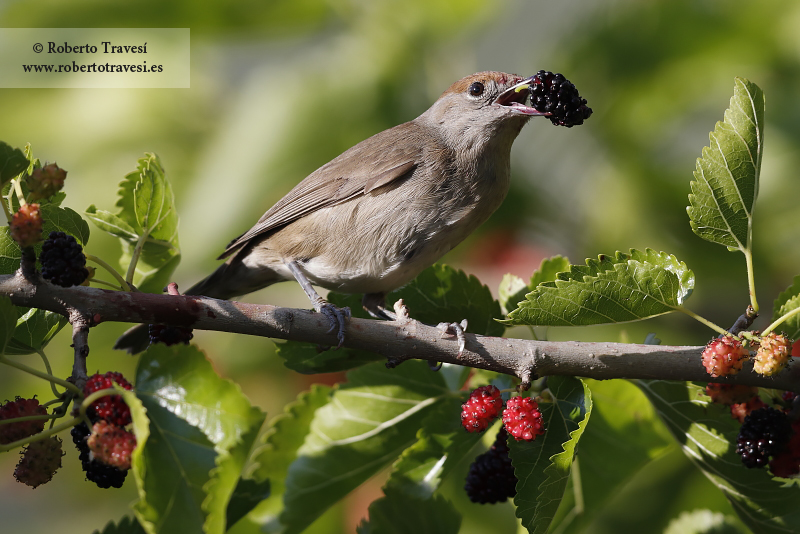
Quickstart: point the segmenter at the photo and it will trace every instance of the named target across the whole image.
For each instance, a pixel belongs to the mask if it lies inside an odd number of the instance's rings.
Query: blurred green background
[[[790,283],[800,264],[800,149],[800,2],[786,0],[523,1],[433,0],[299,0],[111,3],[97,0],[32,0],[0,4],[3,27],[191,27],[191,89],[0,89],[0,139],[16,147],[31,142],[35,156],[68,169],[66,204],[80,212],[90,204],[113,210],[117,184],[146,151],[158,152],[176,189],[183,255],[175,280],[184,288],[209,272],[226,243],[244,230],[306,174],[371,134],[418,116],[455,80],[482,69],[529,74],[545,69],[564,73],[588,100],[595,113],[582,128],[556,128],[544,119],[532,121],[519,137],[512,154],[513,189],[499,213],[445,260],[478,276],[494,290],[506,271],[527,278],[543,257],[562,253],[576,262],[604,252],[649,247],[673,253],[695,271],[698,286],[688,305],[695,311],[726,327],[749,303],[743,257],[702,241],[691,232],[685,211],[694,162],[729,102],[735,75],[756,82],[767,94],[766,145],[754,233],[757,287],[762,309],[768,316],[772,299]],[[100,489],[85,481],[67,433],[64,466],[53,482],[33,491],[12,479],[16,453],[0,456],[0,511],[4,534],[50,532],[56,519],[61,534],[88,533],[125,514],[136,493],[132,483],[117,491]],[[721,496],[672,444],[629,486],[628,496],[581,532],[659,532],[683,510],[705,508],[732,513]],[[311,382],[337,382],[342,376],[301,376],[287,371],[276,358],[270,340],[197,332],[196,337],[221,374],[239,382],[252,401],[273,416]],[[551,339],[640,340],[652,330],[667,344],[704,344],[710,333],[688,317],[667,317],[622,328],[551,329]],[[461,532],[515,532],[511,505],[480,506],[467,503],[456,480],[447,492],[466,513]],[[382,480],[373,480],[324,516],[310,529],[315,532],[351,532],[379,491]],[[125,325],[103,324],[91,331],[90,371],[133,373],[136,361],[109,348]],[[49,400],[47,385],[5,367],[0,373],[0,399],[36,394]],[[308,307],[307,299],[295,284],[280,284],[247,298],[251,301]],[[58,375],[70,373],[69,335],[66,329],[46,350]],[[113,262],[119,254],[119,244],[94,228],[88,251]]]

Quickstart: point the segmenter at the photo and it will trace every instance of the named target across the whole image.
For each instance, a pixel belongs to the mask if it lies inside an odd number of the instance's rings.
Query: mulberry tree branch
[[[795,365],[774,377],[763,377],[752,371],[752,364],[747,363],[739,374],[723,379],[710,377],[701,364],[702,346],[660,346],[615,343],[557,342],[490,337],[466,333],[466,346],[460,357],[456,336],[443,337],[440,330],[411,319],[383,321],[352,318],[349,324],[344,346],[380,354],[394,364],[410,359],[450,363],[495,371],[519,377],[526,383],[536,376],[565,375],[601,379],[624,378],[735,383],[800,392],[800,367]],[[199,296],[161,295],[83,287],[62,288],[48,283],[33,283],[19,273],[0,276],[0,295],[8,296],[15,305],[45,309],[71,317],[88,318],[86,326],[94,326],[102,322],[154,323],[306,342],[331,346],[338,344],[334,333],[328,335],[329,323],[326,317],[310,311],[221,300]],[[81,326],[74,331],[80,344],[85,343]]]

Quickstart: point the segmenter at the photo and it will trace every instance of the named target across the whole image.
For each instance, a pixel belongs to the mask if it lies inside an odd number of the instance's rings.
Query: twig
[[[395,364],[410,359],[449,363],[491,370],[529,380],[535,376],[558,375],[580,376],[601,379],[626,378],[735,383],[800,392],[800,365],[790,365],[789,369],[773,377],[763,377],[752,372],[752,365],[748,363],[740,373],[726,379],[709,377],[701,363],[702,346],[666,346],[611,343],[555,342],[489,337],[466,333],[464,353],[460,356],[456,339],[442,338],[440,330],[411,319],[400,321],[381,321],[352,318],[350,322],[344,346],[380,354]],[[328,346],[337,344],[335,334],[328,334],[329,322],[325,316],[310,311],[213,299],[208,297],[119,292],[81,286],[66,288],[44,283],[35,287],[22,276],[4,274],[0,279],[0,295],[9,296],[15,305],[40,308],[63,314],[71,318],[76,355],[76,370],[85,376],[85,355],[79,359],[79,349],[85,350],[89,325],[107,321],[171,325],[299,341]],[[76,317],[91,318],[92,323],[76,324]]]

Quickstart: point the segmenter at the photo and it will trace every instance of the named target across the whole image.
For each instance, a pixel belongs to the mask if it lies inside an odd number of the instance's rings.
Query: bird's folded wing
[[[225,258],[254,237],[281,227],[315,211],[338,204],[368,193],[412,174],[421,160],[421,143],[402,143],[394,142],[406,137],[404,131],[411,123],[406,123],[379,133],[348,150],[307,177],[265,213],[253,227],[232,242],[219,259]]]

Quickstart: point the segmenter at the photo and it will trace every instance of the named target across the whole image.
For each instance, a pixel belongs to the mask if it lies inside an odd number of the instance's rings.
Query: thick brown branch
[[[700,354],[703,347],[681,346],[659,346],[613,343],[553,342],[489,337],[466,333],[466,349],[459,358],[457,341],[451,335],[443,338],[440,330],[413,320],[390,322],[354,318],[350,321],[344,346],[378,353],[395,362],[411,359],[446,362],[501,372],[525,379],[531,376],[566,375],[605,379],[619,378],[730,382],[800,392],[800,367],[795,365],[771,379],[756,375],[749,364],[737,375],[724,380],[710,378],[701,364]],[[63,288],[46,283],[35,286],[19,275],[0,276],[0,295],[9,296],[15,305],[40,308],[68,315],[72,312],[91,318],[94,324],[106,321],[138,323],[156,323],[308,342],[329,346],[337,343],[334,333],[328,335],[329,323],[326,317],[309,311],[227,301],[203,297],[120,292],[86,287]]]

